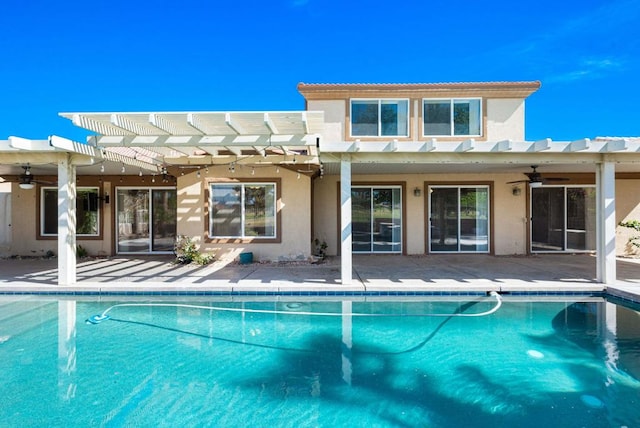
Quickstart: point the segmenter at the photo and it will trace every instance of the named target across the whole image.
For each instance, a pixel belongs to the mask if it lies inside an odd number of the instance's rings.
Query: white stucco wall
[[[500,141],[505,140],[524,141],[525,137],[525,103],[523,99],[487,99],[487,103],[486,139],[489,141]]]

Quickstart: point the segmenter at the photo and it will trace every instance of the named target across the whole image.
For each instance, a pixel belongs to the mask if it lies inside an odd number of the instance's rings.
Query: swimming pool
[[[495,297],[343,298],[307,300],[267,297],[239,301],[237,297],[186,298],[150,301],[148,296],[130,300],[55,300],[36,295],[15,300],[3,295],[0,305],[1,426],[378,426],[468,426],[571,427],[640,426],[640,314],[636,310],[595,297],[535,301],[507,296],[501,306]],[[105,320],[96,324],[85,322],[106,313]]]

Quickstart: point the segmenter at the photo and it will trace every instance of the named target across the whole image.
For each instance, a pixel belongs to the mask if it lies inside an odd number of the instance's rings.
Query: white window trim
[[[241,197],[240,201],[241,207],[241,236],[229,235],[214,235],[213,231],[214,223],[214,218],[213,209],[209,209],[209,236],[213,239],[244,239],[267,240],[272,240],[277,238],[278,234],[277,226],[278,210],[277,206],[278,186],[277,182],[265,181],[260,182],[239,182],[235,183],[221,182],[213,182],[209,183],[209,206],[213,208],[213,187],[217,185],[220,186],[236,185],[241,186]],[[274,209],[273,216],[273,235],[267,236],[250,236],[244,235],[246,218],[245,215],[245,186],[264,186],[271,185],[274,187],[273,204]]]
[[[45,233],[44,229],[45,213],[45,191],[50,190],[54,190],[57,194],[58,188],[54,186],[42,186],[40,189],[40,236],[45,237],[54,237],[58,236],[58,233]],[[100,192],[100,188],[97,186],[83,186],[81,187],[77,187],[77,192],[81,190],[89,190],[93,189],[97,191],[98,198],[97,221],[97,232],[94,234],[77,234],[78,237],[96,237],[100,236],[101,224]],[[76,204],[78,203],[78,199],[76,197]],[[58,213],[56,211],[55,216],[57,217]],[[77,227],[77,220],[76,222],[76,229]],[[77,210],[77,204],[76,206],[76,212]]]
[[[422,136],[427,138],[432,137],[454,137],[458,138],[465,137],[482,137],[484,132],[483,125],[483,99],[480,97],[458,97],[454,98],[422,98],[422,114],[421,118],[422,124]],[[425,101],[450,101],[450,122],[451,130],[450,134],[434,135],[426,135],[424,123],[425,117]],[[454,103],[457,101],[471,101],[474,100],[479,100],[479,134],[455,135],[454,130]]]
[[[406,138],[410,136],[410,99],[406,98],[349,98],[349,128],[350,138],[383,138],[387,139],[392,138]],[[353,101],[377,101],[378,107],[378,135],[353,135]],[[380,135],[382,129],[381,116],[381,109],[382,101],[387,101],[406,102],[407,113],[406,116],[406,127],[407,131],[406,135]]]

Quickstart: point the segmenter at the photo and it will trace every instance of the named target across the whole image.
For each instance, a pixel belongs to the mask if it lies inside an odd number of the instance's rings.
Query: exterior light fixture
[[[34,184],[30,182],[19,183],[19,187],[24,190],[30,190],[34,188]]]
[[[413,193],[415,197],[420,197],[421,195],[421,189],[419,187],[415,187],[417,188],[414,188]]]
[[[514,186],[512,189],[512,195],[515,196],[519,196],[521,193],[521,188],[517,186]]]

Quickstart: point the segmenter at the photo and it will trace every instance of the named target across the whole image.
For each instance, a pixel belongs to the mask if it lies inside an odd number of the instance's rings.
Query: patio
[[[206,266],[174,264],[172,256],[124,257],[89,259],[78,261],[78,282],[72,286],[57,286],[57,260],[53,258],[0,259],[0,293],[57,292],[123,293],[156,292],[178,293],[219,292],[251,293],[358,292],[477,292],[493,290],[505,292],[596,292],[605,290],[604,284],[596,282],[596,258],[591,255],[551,255],[517,256],[453,255],[423,256],[371,255],[353,256],[353,283],[344,286],[340,280],[340,258],[330,258],[320,264],[311,264],[306,262],[237,264],[237,262],[220,260]],[[622,297],[631,296],[637,301],[640,294],[640,259],[617,259],[618,279],[615,286],[606,288],[611,294],[617,289]]]

